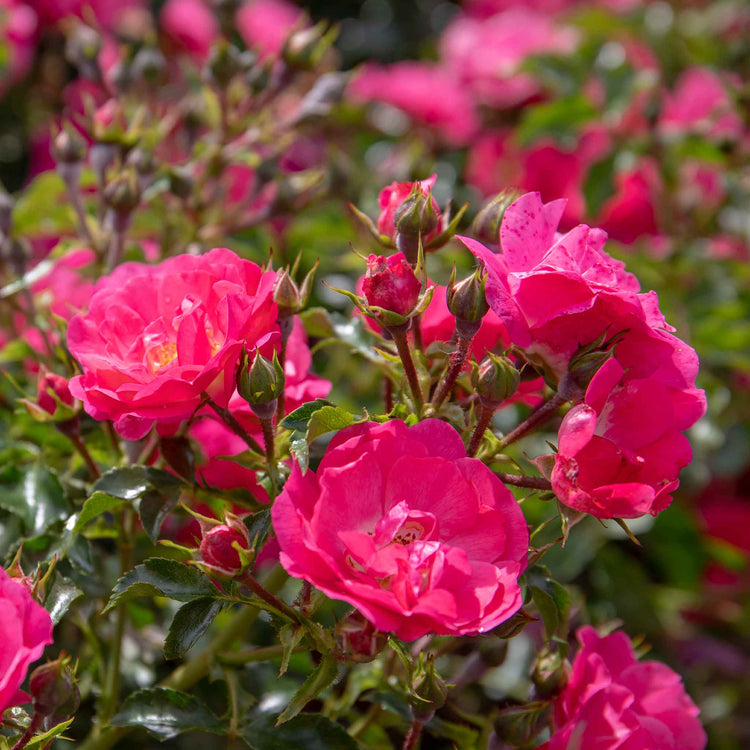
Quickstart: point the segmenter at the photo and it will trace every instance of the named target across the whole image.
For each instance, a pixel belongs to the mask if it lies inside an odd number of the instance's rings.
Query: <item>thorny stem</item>
[[[79,434],[67,435],[71,443],[83,460],[86,466],[92,481],[95,481],[100,478],[101,474],[85,444]]]
[[[410,350],[406,334],[406,328],[402,326],[388,328],[401,359],[414,401],[417,414],[421,413],[424,401],[419,381]]]
[[[448,398],[465,363],[473,337],[467,338],[459,335],[457,342],[457,350],[450,356],[451,364],[436,394],[432,400],[433,407],[437,410],[447,397]]]
[[[383,399],[385,412],[389,413],[394,409],[393,396],[393,384],[388,376],[384,376],[383,385]]]
[[[206,394],[206,403],[235,433],[243,439],[252,450],[262,455],[265,455],[265,451],[260,445],[241,425],[228,409],[221,407],[208,396]]]
[[[273,417],[260,419],[265,446],[265,453],[267,469],[271,482],[274,495],[278,492],[278,475],[276,467],[275,452],[275,431],[273,423]]]
[[[500,451],[523,437],[545,421],[553,416],[560,406],[565,403],[565,399],[557,392],[549,400],[545,402],[529,415],[527,419],[500,439],[498,449]]]
[[[419,744],[423,729],[424,723],[414,718],[404,742],[402,750],[416,750]]]
[[[301,624],[305,624],[299,613],[274,594],[261,585],[248,571],[241,576],[238,581],[251,590],[254,594],[294,622]]]
[[[543,477],[532,477],[495,472],[497,477],[505,484],[521,487],[542,490],[551,490],[552,488],[550,481]]]
[[[471,457],[475,456],[478,450],[485,432],[489,426],[495,410],[493,407],[482,406],[479,420],[472,434],[467,451],[467,455]]]

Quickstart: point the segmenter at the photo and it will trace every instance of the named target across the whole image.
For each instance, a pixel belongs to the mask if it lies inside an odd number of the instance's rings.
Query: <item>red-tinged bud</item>
[[[64,377],[55,373],[46,373],[39,379],[37,387],[37,402],[40,407],[49,414],[54,416],[60,403],[64,404],[71,407],[74,405],[74,399],[69,389],[68,380]]]
[[[93,120],[94,124],[94,136],[97,141],[102,142],[108,142],[117,141],[127,128],[127,123],[124,109],[121,103],[114,99],[110,99],[98,108],[94,114]]]
[[[447,289],[447,306],[456,319],[456,328],[458,333],[467,338],[473,337],[479,329],[482,319],[490,309],[485,294],[486,272],[481,268],[477,268],[472,276],[457,283],[450,282]]]
[[[415,307],[419,298],[422,285],[402,253],[397,253],[387,258],[369,254],[367,271],[362,283],[363,292],[368,304],[373,307],[379,307],[402,316],[407,316]]]
[[[562,690],[568,682],[571,666],[564,654],[562,649],[548,647],[544,648],[537,658],[532,675],[532,680],[535,686],[539,698],[549,698]]]
[[[59,658],[36,668],[30,676],[29,689],[32,699],[35,713],[46,717],[45,725],[52,726],[66,720],[76,712],[80,704],[80,693],[69,666],[70,657],[63,655]]]
[[[520,385],[520,373],[511,360],[506,357],[488,354],[472,372],[472,382],[483,406],[493,409],[514,395]]]
[[[337,624],[335,634],[341,659],[363,663],[372,661],[382,650],[387,642],[387,634],[380,631],[358,611],[353,611]]]
[[[200,552],[205,563],[218,573],[231,577],[238,575],[242,572],[245,566],[235,545],[247,550],[251,549],[247,531],[243,532],[243,528],[238,525],[232,525],[220,524],[206,531],[203,535],[200,545]]]

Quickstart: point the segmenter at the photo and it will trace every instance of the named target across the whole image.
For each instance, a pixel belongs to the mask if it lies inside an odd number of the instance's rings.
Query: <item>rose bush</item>
[[[528,534],[523,516],[511,494],[481,462],[468,457],[455,429],[438,420],[426,420],[410,427],[397,420],[380,425],[366,423],[342,430],[331,443],[317,471],[302,472],[297,464],[272,510],[273,525],[281,548],[280,561],[291,575],[308,580],[331,597],[350,602],[380,629],[412,641],[428,632],[455,634],[487,632],[510,617],[522,604],[517,578],[526,565]]]

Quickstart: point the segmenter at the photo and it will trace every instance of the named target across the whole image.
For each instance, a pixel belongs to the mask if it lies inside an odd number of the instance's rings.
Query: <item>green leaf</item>
[[[75,232],[75,222],[73,210],[65,197],[65,186],[63,180],[53,169],[39,174],[24,190],[16,203],[13,213],[14,229],[18,236],[29,235],[36,236],[39,232],[40,218],[43,217],[45,233],[51,235],[63,235]]]
[[[286,673],[291,655],[301,642],[305,636],[307,631],[303,626],[290,623],[281,628],[278,632],[279,641],[283,647],[282,661],[280,666],[279,677]]]
[[[92,494],[85,502],[80,512],[72,533],[79,533],[90,521],[104,513],[114,510],[124,504],[125,500],[99,491]]]
[[[276,719],[276,726],[283,724],[298,715],[307,703],[315,698],[335,680],[338,674],[338,665],[334,657],[329,654],[324,654],[317,668],[311,673],[295,694],[289,704]]]
[[[241,729],[242,736],[253,750],[316,750],[356,750],[358,746],[356,741],[349,735],[343,727],[320,714],[300,714],[279,727],[275,725],[276,715],[263,715]]]
[[[221,594],[208,577],[197,569],[178,561],[164,558],[150,558],[127,573],[117,581],[109,601],[104,609],[105,613],[120,602],[141,596],[161,595],[178,601],[189,602],[203,598],[218,598]]]
[[[42,734],[34,736],[25,746],[27,748],[32,748],[38,746],[45,747],[47,743],[56,737],[60,736],[70,726],[74,719],[73,717],[59,724],[58,724]]]
[[[179,491],[162,492],[155,490],[149,490],[141,497],[138,507],[139,518],[149,538],[155,543],[159,536],[161,527],[168,514],[177,504],[179,496]]]
[[[85,593],[68,579],[57,574],[45,600],[44,605],[51,617],[53,624],[58,624],[73,602]]]
[[[309,444],[315,439],[329,432],[339,430],[351,425],[357,420],[354,415],[343,409],[333,406],[324,406],[312,414],[307,426],[306,439]]]
[[[149,467],[141,466],[126,466],[113,469],[104,474],[94,485],[93,490],[106,493],[122,500],[134,500],[142,496],[150,490],[171,491],[178,491],[182,481],[170,473]]]
[[[548,637],[556,635],[565,635],[567,631],[567,622],[571,601],[570,595],[563,585],[550,578],[542,581],[535,576],[534,580],[540,585],[530,585],[529,589],[534,602],[542,617]]]
[[[67,519],[69,514],[68,504],[65,499],[62,486],[55,475],[49,471],[41,464],[37,463],[31,466],[20,467],[16,466],[7,466],[0,473],[0,507],[16,515],[21,519],[26,535],[32,537],[41,535],[54,522]]]
[[[581,126],[592,120],[596,115],[596,111],[592,104],[580,95],[576,95],[529,107],[524,110],[517,133],[517,137],[521,146],[527,146],[544,136],[554,137],[558,142],[566,139],[570,140],[574,138]]]
[[[613,154],[594,164],[590,169],[583,187],[583,191],[589,216],[597,216],[605,203],[616,191],[614,182],[615,164],[617,154]]]
[[[272,528],[270,509],[266,509],[257,512],[249,516],[245,517],[244,522],[248,530],[249,536],[254,549],[258,550],[262,546],[266,539]]]
[[[181,607],[174,616],[164,645],[164,655],[167,660],[179,659],[188,651],[207,630],[222,607],[222,602],[212,598],[201,598],[188,603]]]
[[[226,723],[213,714],[202,702],[193,696],[168,688],[153,688],[138,691],[127,697],[121,709],[110,721],[110,725],[117,727],[142,727],[151,735],[162,741],[172,738],[184,732],[199,731],[220,734],[226,734]]]
[[[309,422],[314,413],[327,406],[336,407],[333,403],[324,399],[319,398],[305,403],[287,415],[281,423],[281,426],[287,429],[302,432],[306,431]]]
[[[302,436],[291,439],[290,442],[290,452],[295,459],[297,460],[303,473],[309,468],[309,447],[306,439]]]

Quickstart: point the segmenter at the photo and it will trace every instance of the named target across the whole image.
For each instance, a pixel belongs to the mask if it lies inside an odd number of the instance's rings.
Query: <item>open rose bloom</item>
[[[276,306],[271,296],[275,275],[225,249],[215,249],[202,256],[183,255],[168,259],[156,267],[126,262],[98,283],[87,313],[72,318],[68,330],[68,347],[83,369],[83,374],[70,380],[71,393],[82,401],[87,412],[95,418],[113,420],[118,431],[129,440],[143,437],[154,423],[175,427],[199,408],[204,392],[224,407],[233,393],[236,366],[243,346],[262,345],[276,332]]]
[[[3,636],[0,640],[0,713],[7,708],[29,701],[28,696],[19,689],[31,664],[41,657],[44,647],[52,642],[52,622],[50,616],[44,608],[36,602],[24,584],[9,577],[5,570],[0,567],[0,632]]]
[[[336,435],[317,471],[302,472],[297,464],[272,510],[273,525],[281,548],[280,560],[290,575],[307,580],[331,597],[352,603],[380,630],[391,631],[404,640],[413,640],[429,632],[459,635],[487,632],[510,617],[521,607],[521,594],[517,579],[527,563],[528,533],[523,515],[509,490],[479,460],[468,458],[459,435],[452,427],[438,420],[426,420],[410,427],[396,420],[381,425],[366,423],[346,428]]]
[[[575,658],[568,684],[554,702],[554,729],[552,737],[540,750],[564,750],[596,748],[602,750],[702,750],[706,745],[706,735],[698,718],[698,709],[685,691],[680,676],[664,664],[653,661],[637,661],[630,639],[621,631],[602,638],[592,627],[585,626],[577,632],[580,648]]]

